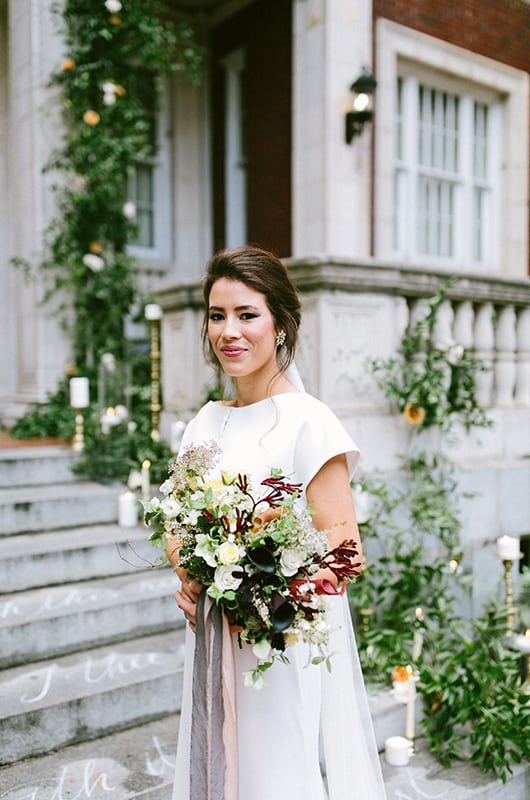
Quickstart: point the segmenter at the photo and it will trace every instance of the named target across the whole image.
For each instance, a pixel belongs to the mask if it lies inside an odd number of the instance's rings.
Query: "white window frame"
[[[529,79],[526,73],[384,19],[377,21],[377,62],[375,206],[375,254],[377,258],[433,268],[526,275],[528,254],[527,215],[528,187],[528,101]],[[493,207],[488,210],[487,239],[483,242],[487,259],[478,263],[471,255],[472,219],[459,219],[453,257],[447,259],[416,254],[410,247],[394,248],[394,210],[396,200],[407,203],[409,199],[405,194],[399,198],[394,198],[394,176],[396,147],[397,81],[400,76],[408,79],[414,77],[421,83],[458,95],[467,103],[473,98],[490,106],[491,142],[490,154],[497,153],[497,162],[490,163],[491,180],[497,186]],[[457,215],[461,215],[463,206],[462,198],[466,188],[459,187]],[[412,197],[411,207],[416,207]]]
[[[157,151],[152,161],[153,172],[154,228],[154,241],[152,247],[135,244],[128,245],[128,252],[146,262],[168,262],[172,256],[171,222],[172,208],[171,179],[172,172],[170,140],[171,142],[169,105],[170,101],[170,82],[165,80],[162,85],[161,108],[156,113],[155,133],[156,137]]]

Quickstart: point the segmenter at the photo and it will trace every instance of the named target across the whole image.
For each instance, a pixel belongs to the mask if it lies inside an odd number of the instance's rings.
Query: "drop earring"
[[[277,332],[276,337],[276,344],[277,348],[280,348],[285,342],[286,338],[286,334],[285,330],[282,329]]]

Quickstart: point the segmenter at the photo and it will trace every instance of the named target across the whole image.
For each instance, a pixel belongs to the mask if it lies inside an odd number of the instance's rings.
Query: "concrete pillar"
[[[28,282],[10,263],[10,258],[19,257],[37,265],[42,257],[43,233],[53,213],[51,185],[56,176],[41,172],[53,149],[59,146],[62,134],[56,93],[47,87],[51,71],[60,64],[61,52],[60,41],[56,27],[57,20],[52,17],[50,0],[9,0],[7,7],[7,54],[5,84],[9,101],[5,134],[2,138],[2,152],[5,159],[8,191],[5,216],[9,230],[7,252],[0,255],[0,277],[7,290],[9,336],[7,340],[9,372],[5,374],[5,363],[0,364],[0,385],[5,385],[3,378],[7,377],[8,395],[2,398],[4,419],[19,410],[25,402],[44,399],[55,387],[67,357],[67,345],[53,316],[53,308],[39,306],[44,292],[42,279],[38,275]]]
[[[348,146],[344,140],[345,112],[351,107],[350,86],[366,66],[371,71],[371,32],[372,0],[293,0],[293,254],[295,258],[319,252],[365,259],[370,255],[370,203],[371,141],[370,126]]]

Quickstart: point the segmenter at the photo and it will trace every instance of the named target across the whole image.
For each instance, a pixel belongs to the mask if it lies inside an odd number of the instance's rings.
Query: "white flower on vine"
[[[101,257],[91,253],[88,253],[83,256],[83,262],[85,266],[89,267],[92,271],[96,272],[100,272],[104,268],[105,264],[104,260]]]
[[[118,0],[106,0],[105,5],[106,9],[112,14],[117,14],[122,8],[122,3]]]
[[[132,201],[126,201],[123,206],[122,211],[125,217],[130,220],[134,219],[136,216],[136,204]]]

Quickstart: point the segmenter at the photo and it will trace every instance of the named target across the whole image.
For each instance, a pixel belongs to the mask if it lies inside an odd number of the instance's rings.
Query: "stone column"
[[[347,146],[344,136],[345,113],[352,106],[349,88],[365,67],[371,70],[371,1],[367,0],[348,3],[331,0],[294,0],[293,53],[293,257],[319,253],[365,258],[370,255],[370,194],[371,132],[369,126]]]
[[[43,293],[42,282],[37,274],[30,282],[25,281],[21,272],[15,272],[9,260],[17,256],[37,266],[42,255],[43,234],[52,213],[51,183],[57,176],[41,173],[53,149],[59,145],[61,132],[56,93],[47,87],[51,71],[60,64],[61,52],[60,42],[50,8],[51,0],[8,0],[8,55],[6,84],[10,100],[5,145],[8,187],[7,216],[9,227],[8,251],[0,261],[2,285],[7,285],[10,335],[8,340],[9,358],[13,370],[9,376],[10,396],[3,399],[4,416],[8,417],[28,401],[41,400],[54,389],[67,359],[66,343],[53,317],[53,308],[40,306]]]

